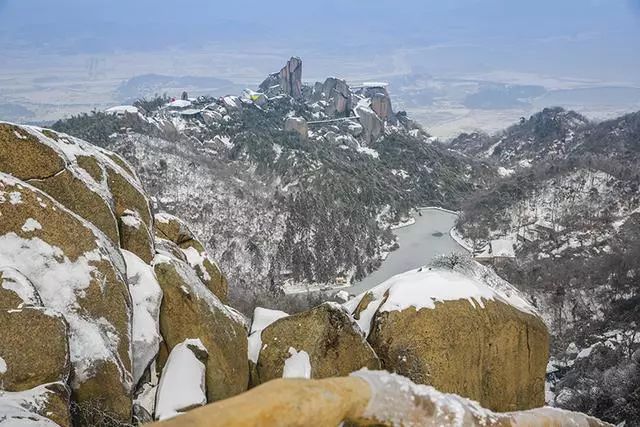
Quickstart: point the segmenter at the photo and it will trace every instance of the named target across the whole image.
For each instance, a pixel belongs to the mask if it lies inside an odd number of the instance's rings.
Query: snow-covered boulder
[[[155,215],[155,230],[157,237],[170,241],[176,244],[185,257],[188,264],[195,270],[199,277],[205,284],[221,301],[226,302],[228,291],[228,287],[227,280],[214,260],[208,254],[204,246],[196,237],[182,220],[172,215],[165,213],[159,213]]]
[[[405,376],[420,384],[429,384],[442,391],[456,393],[479,401],[484,406],[497,411],[520,410],[544,405],[544,383],[548,354],[549,337],[546,326],[530,305],[515,293],[512,287],[486,268],[470,260],[469,263],[448,267],[444,265],[420,268],[395,276],[345,304],[365,331],[369,331],[368,340],[380,358],[385,369]]]
[[[276,320],[264,329],[261,334],[262,347],[260,351],[257,366],[258,382],[263,383],[272,379],[282,377],[287,361],[294,355],[304,351],[310,361],[310,369],[312,378],[323,378],[344,375],[364,367],[378,370],[380,362],[358,326],[351,317],[340,305],[333,303],[324,303],[310,310]]]
[[[124,278],[125,265],[118,249],[104,234],[90,223],[72,212],[43,192],[12,176],[0,173],[0,265],[14,268],[28,278],[35,288],[44,307],[55,310],[63,316],[68,325],[70,357],[73,371],[72,382],[75,397],[79,405],[95,400],[102,404],[101,409],[117,420],[130,420],[131,400],[131,371],[130,350],[131,300]],[[43,350],[41,357],[49,353]],[[28,330],[26,322],[23,329]]]
[[[162,420],[174,417],[189,410],[207,403],[205,376],[206,370],[206,363],[208,356],[207,350],[199,339],[188,339],[176,345],[172,350],[163,369],[157,392],[155,411],[155,419]]]
[[[45,192],[69,209],[90,222],[102,231],[113,241],[119,243],[118,226],[116,220],[127,210],[136,211],[147,227],[151,227],[151,219],[149,203],[138,180],[122,159],[82,140],[46,129],[29,126],[21,126],[0,122],[0,171],[14,176],[29,183]]]
[[[227,308],[200,279],[192,268],[184,262],[165,254],[158,254],[154,262],[154,269],[163,293],[160,315],[160,330],[169,351],[186,339],[196,338],[201,340],[208,353],[206,376],[208,402],[230,397],[247,390],[249,379],[249,365],[247,355],[247,332],[236,314]]]

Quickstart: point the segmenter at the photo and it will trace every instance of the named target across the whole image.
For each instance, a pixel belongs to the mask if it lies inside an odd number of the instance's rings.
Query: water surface
[[[382,262],[380,268],[352,286],[344,289],[351,294],[359,294],[379,284],[397,274],[425,265],[435,256],[455,252],[467,252],[464,248],[451,238],[449,231],[455,224],[457,215],[453,213],[434,208],[424,208],[419,210],[422,215],[415,214],[415,224],[394,230],[399,245],[398,249],[390,253],[386,260]]]

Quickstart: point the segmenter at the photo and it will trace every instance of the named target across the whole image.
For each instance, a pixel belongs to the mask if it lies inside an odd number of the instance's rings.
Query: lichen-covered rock
[[[139,214],[135,211],[129,210],[125,210],[119,218],[118,222],[120,235],[120,247],[135,254],[147,264],[151,263],[155,255],[154,240],[147,226],[142,220]]]
[[[228,285],[226,279],[217,265],[214,260],[209,257],[204,246],[189,229],[187,225],[177,217],[164,213],[155,214],[155,230],[158,237],[174,242],[182,252],[188,264],[195,270],[199,277],[205,284],[221,301],[226,302],[228,291]]]
[[[0,173],[0,265],[13,267],[28,277],[37,291],[44,307],[54,309],[64,317],[69,327],[69,342],[74,398],[79,404],[90,402],[118,420],[129,421],[131,408],[131,371],[130,348],[131,308],[130,295],[123,277],[125,268],[121,253],[106,236],[90,223],[70,211],[48,195],[32,186],[9,175]]]
[[[117,218],[123,215],[126,210],[136,211],[148,229],[152,227],[149,203],[143,192],[138,179],[122,159],[77,138],[45,129],[29,126],[21,126],[0,122],[0,171],[10,174],[41,189],[75,213],[86,219],[102,231],[114,242],[119,242]]]
[[[486,271],[474,266],[466,271],[427,267],[395,276],[346,305],[354,309],[362,322],[372,321],[368,340],[380,358],[385,369],[405,376],[420,384],[429,384],[444,392],[452,392],[478,401],[485,407],[499,411],[521,410],[544,405],[544,381],[548,355],[548,332],[543,322],[526,302],[515,295],[507,296],[487,284]]]
[[[25,427],[72,427],[70,411],[70,390],[64,383],[51,383],[37,386],[32,389],[16,392],[10,392],[4,391],[0,392],[0,427],[14,427],[18,426]]]
[[[262,348],[256,365],[259,383],[282,377],[286,359],[292,356],[292,351],[299,352],[303,351],[307,353],[310,361],[312,378],[324,378],[344,375],[364,367],[371,369],[379,369],[380,363],[374,352],[351,317],[341,306],[331,303],[324,303],[308,311],[282,318],[270,324],[261,332]]]
[[[42,303],[36,290],[30,280],[17,270],[10,267],[0,267],[0,310],[8,310],[21,308],[27,306],[42,306]]]
[[[207,397],[209,402],[231,397],[246,390],[249,382],[249,368],[247,356],[247,333],[243,325],[237,318],[202,282],[189,265],[175,258],[162,254],[157,256],[154,262],[155,273],[163,292],[163,298],[160,314],[160,330],[169,351],[174,347],[187,339],[200,339],[208,353],[206,375]],[[161,366],[165,360],[160,360]]]
[[[30,389],[42,384],[56,382],[67,383],[70,375],[69,347],[67,334],[69,329],[63,317],[50,310],[34,307],[27,307],[22,309],[0,310],[0,389],[16,392]]]

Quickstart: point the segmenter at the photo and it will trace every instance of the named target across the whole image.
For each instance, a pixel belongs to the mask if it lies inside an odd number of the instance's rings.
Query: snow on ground
[[[163,420],[177,416],[184,410],[203,405],[207,403],[205,377],[206,367],[196,356],[190,347],[194,347],[199,351],[207,352],[200,339],[188,339],[173,348],[163,369],[158,387],[156,405],[156,412],[155,416],[157,420]]]
[[[7,365],[5,361],[1,356],[0,359],[0,374],[3,374],[7,372]]]
[[[288,314],[279,310],[273,310],[260,307],[256,307],[251,326],[251,332],[248,338],[248,357],[252,362],[257,363],[262,346],[261,333],[263,329],[264,329],[277,320],[288,316]]]
[[[134,383],[137,383],[148,365],[155,358],[162,340],[159,330],[159,312],[163,293],[154,273],[154,269],[137,256],[129,251],[121,249],[127,266],[127,279],[133,303],[132,336],[133,372]]]
[[[121,106],[117,106],[111,107],[105,110],[105,113],[110,114],[123,114],[128,113],[133,114],[137,114],[139,111],[137,107],[130,105],[119,105]]]
[[[311,368],[309,356],[305,350],[297,351],[291,347],[288,350],[290,357],[285,360],[282,378],[302,378],[311,379]]]

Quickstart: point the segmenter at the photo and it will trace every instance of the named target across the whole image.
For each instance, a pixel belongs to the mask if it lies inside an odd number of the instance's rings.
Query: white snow
[[[508,169],[501,166],[500,168],[499,166],[497,171],[499,175],[503,177],[507,177],[511,175],[516,172],[512,169]]]
[[[9,195],[9,199],[10,203],[14,205],[22,203],[21,194],[20,192],[11,192]]]
[[[177,416],[184,410],[207,403],[205,378],[206,368],[189,347],[191,346],[206,352],[207,350],[199,339],[188,339],[173,348],[163,369],[157,392],[155,420],[163,420]]]
[[[7,371],[7,365],[5,361],[1,356],[0,359],[0,374],[5,374]]]
[[[154,269],[133,253],[122,249],[127,268],[127,279],[133,304],[132,337],[133,373],[134,383],[138,382],[146,368],[156,356],[162,339],[159,330],[159,314],[162,297],[162,290],[155,276]]]
[[[302,350],[298,352],[292,346],[288,350],[290,357],[285,359],[282,378],[302,378],[311,379],[311,366],[308,353]]]
[[[401,311],[411,307],[417,310],[437,308],[435,303],[456,300],[468,300],[471,305],[476,308],[484,308],[484,300],[497,300],[510,305],[526,313],[536,315],[535,310],[519,293],[512,285],[501,279],[488,268],[474,261],[470,261],[470,265],[457,267],[452,270],[448,269],[432,267],[424,267],[399,274],[361,294],[342,305],[349,313],[353,313],[366,294],[371,292],[373,299],[360,314],[356,322],[367,336],[370,332],[372,320],[376,312]]]
[[[186,108],[191,106],[192,104],[190,101],[186,100],[179,99],[171,102],[166,105],[166,107],[171,108]]]
[[[14,268],[8,267],[0,267],[1,284],[2,288],[13,291],[22,300],[23,304],[33,306],[41,306],[42,304],[38,295],[33,285],[24,275]]]
[[[111,107],[105,110],[105,113],[112,114],[122,114],[126,113],[137,114],[139,111],[137,107],[130,105],[121,105],[117,106]]]
[[[251,328],[251,333],[261,331],[270,325],[277,320],[286,317],[290,315],[284,311],[268,309],[260,307],[255,308]]]
[[[204,262],[207,258],[206,257],[206,252],[199,252],[196,248],[192,247],[185,248],[180,248],[185,255],[187,259],[189,265],[194,268],[198,267],[202,275],[203,275],[203,279],[207,281],[211,279],[211,278],[208,272],[204,267]]]
[[[23,232],[32,232],[36,230],[41,230],[42,226],[39,222],[32,218],[28,218],[25,222],[21,229]]]
[[[43,411],[47,402],[53,393],[46,387],[50,384],[44,384],[28,390],[18,392],[0,391],[0,427],[61,427],[56,423],[38,413]]]
[[[277,320],[288,316],[288,314],[282,311],[268,309],[260,307],[256,307],[254,314],[248,339],[248,357],[252,362],[257,363],[262,346],[261,333],[263,329],[264,329]]]
[[[142,224],[142,220],[137,212],[129,210],[125,210],[120,218],[123,224],[127,226],[135,229],[139,229]]]

